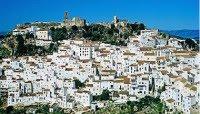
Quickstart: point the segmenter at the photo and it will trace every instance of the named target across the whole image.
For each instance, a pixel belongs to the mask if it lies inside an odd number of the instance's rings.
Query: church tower
[[[64,12],[64,23],[66,23],[68,18],[68,13],[66,12]]]

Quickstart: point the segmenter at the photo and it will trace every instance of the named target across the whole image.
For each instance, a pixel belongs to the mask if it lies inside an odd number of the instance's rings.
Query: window
[[[113,85],[111,85],[111,88],[113,88]]]

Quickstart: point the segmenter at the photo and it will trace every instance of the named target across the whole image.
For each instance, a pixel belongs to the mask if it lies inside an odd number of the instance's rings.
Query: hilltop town
[[[88,27],[90,29],[83,29],[87,26],[86,20],[79,18],[68,19],[68,14],[64,13],[64,22],[60,23],[43,23],[37,22],[30,24],[19,25],[13,30],[9,36],[2,41],[2,58],[0,66],[0,96],[3,100],[2,107],[6,107],[11,106],[15,107],[36,106],[40,104],[49,105],[48,112],[55,112],[55,106],[65,110],[65,113],[87,112],[89,113],[110,107],[111,104],[115,106],[129,103],[139,102],[145,98],[154,99],[158,98],[162,110],[158,109],[159,113],[170,113],[181,112],[187,114],[198,114],[200,107],[200,54],[194,49],[199,48],[189,45],[186,41],[161,33],[156,29],[147,29],[141,24],[136,23],[131,25],[125,20],[120,20],[115,16],[112,24],[106,23],[99,24],[97,28],[103,27],[102,31],[107,30],[109,31],[105,36],[103,31],[94,35],[94,31],[101,31],[100,29],[95,30],[94,25],[92,30]],[[134,112],[142,111],[142,109],[132,107]],[[92,36],[84,39],[83,36]],[[132,29],[127,28],[129,24]],[[90,33],[85,30],[93,31]],[[187,40],[193,43],[192,40]]]

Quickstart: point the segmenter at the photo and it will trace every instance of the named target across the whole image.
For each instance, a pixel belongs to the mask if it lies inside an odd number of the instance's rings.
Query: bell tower
[[[66,23],[68,18],[68,13],[66,12],[64,12],[64,23]]]

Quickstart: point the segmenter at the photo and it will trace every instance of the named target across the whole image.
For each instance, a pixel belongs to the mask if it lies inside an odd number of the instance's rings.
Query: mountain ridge
[[[164,32],[173,36],[176,36],[184,38],[182,39],[191,38],[197,40],[199,39],[199,34],[200,30],[194,30],[186,29],[182,29],[180,30],[161,30],[161,32]]]

